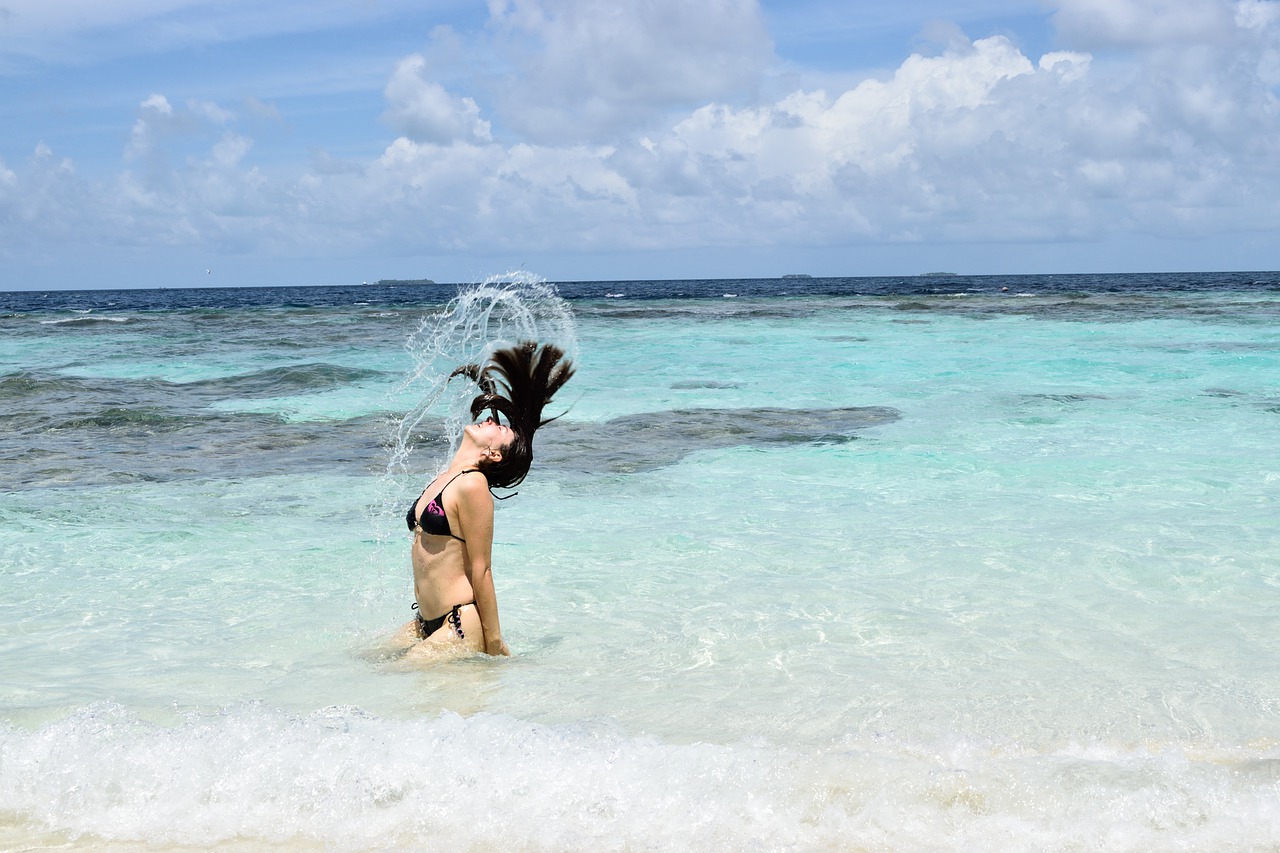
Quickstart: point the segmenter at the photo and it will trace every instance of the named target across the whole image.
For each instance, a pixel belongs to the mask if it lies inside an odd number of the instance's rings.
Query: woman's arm
[[[509,655],[509,650],[502,638],[495,590],[491,570],[494,506],[485,477],[463,477],[457,481],[458,516],[467,557],[464,569],[471,584],[484,635],[484,651],[491,655]]]

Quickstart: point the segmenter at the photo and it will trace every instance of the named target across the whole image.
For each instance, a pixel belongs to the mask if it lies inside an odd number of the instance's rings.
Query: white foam
[[[310,841],[338,849],[715,850],[781,849],[1040,850],[1262,849],[1280,837],[1280,748],[1195,750],[1175,745],[1129,751],[1099,744],[1041,752],[966,743],[926,747],[876,739],[851,740],[808,755],[760,743],[680,744],[624,734],[606,722],[546,727],[495,714],[394,721],[335,706],[302,717],[251,704],[189,719],[173,728],[149,723],[116,706],[99,704],[35,731],[0,729],[0,811],[15,815],[32,832],[63,832],[91,847],[99,841],[202,846]]]
[[[108,316],[88,316],[89,312],[84,311],[85,316],[39,321],[40,325],[85,325],[105,322],[118,323],[126,323],[131,321],[132,317]]]

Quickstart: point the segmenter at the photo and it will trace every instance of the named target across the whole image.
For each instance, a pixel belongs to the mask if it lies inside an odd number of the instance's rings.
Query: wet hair
[[[464,365],[456,369],[450,376],[467,376],[479,385],[481,392],[470,404],[471,418],[478,418],[483,411],[491,411],[498,420],[504,418],[516,436],[502,451],[501,459],[496,462],[484,460],[476,466],[487,478],[491,488],[511,488],[522,482],[529,470],[533,457],[532,440],[537,429],[560,416],[543,419],[542,412],[553,396],[574,374],[574,366],[560,347],[525,340],[511,347],[496,350],[483,368],[475,364]]]

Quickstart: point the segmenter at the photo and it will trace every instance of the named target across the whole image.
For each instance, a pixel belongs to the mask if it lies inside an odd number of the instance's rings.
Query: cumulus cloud
[[[213,102],[190,98],[187,102],[187,108],[194,117],[215,125],[225,125],[234,120],[235,114]]]
[[[739,110],[723,106],[703,107],[653,145],[650,178],[659,188],[666,179],[675,181],[670,191],[713,199],[726,193],[737,205],[692,204],[694,217],[733,215],[744,224],[739,240],[759,226],[820,242],[870,238],[904,240],[972,237],[983,231],[1027,237],[1073,226],[1069,213],[1046,201],[1041,191],[1056,181],[1051,129],[1013,105],[1027,95],[1032,113],[1040,97],[1076,84],[1081,58],[1055,60],[1048,70],[1038,69],[1006,39],[998,37],[978,41],[936,57],[911,56],[888,81],[869,80],[835,97],[823,92],[797,93],[770,106]],[[1063,64],[1072,68],[1072,74],[1058,73]],[[1039,208],[1026,216],[1031,199]]]
[[[1238,26],[1245,29],[1262,30],[1280,23],[1280,3],[1275,0],[1241,0],[1235,4],[1235,20]]]
[[[1113,232],[1195,237],[1222,229],[1280,228],[1280,109],[1268,70],[1280,27],[1274,0],[1243,0],[1237,3],[1118,0],[1103,10],[1085,0],[1058,0],[1059,19],[1109,49],[1104,60],[1076,48],[1029,56],[1007,37],[950,37],[940,55],[910,55],[891,73],[832,91],[804,86],[769,100],[744,96],[767,53],[753,4],[732,0],[696,5],[680,19],[687,35],[679,51],[660,44],[674,30],[652,10],[673,10],[659,1],[620,12],[581,0],[556,5],[493,0],[501,40],[534,34],[538,45],[559,45],[553,56],[510,60],[533,73],[505,99],[476,100],[452,78],[447,89],[428,53],[404,57],[387,78],[385,119],[398,135],[375,158],[340,160],[320,152],[304,174],[264,173],[253,163],[253,140],[237,132],[235,110],[192,100],[179,107],[158,93],[140,103],[127,154],[155,167],[91,184],[47,151],[23,167],[0,167],[0,215],[32,225],[0,236],[10,246],[37,235],[36,205],[46,214],[61,202],[86,211],[76,226],[80,241],[150,240],[167,245],[215,245],[229,251],[331,253],[658,248],[775,244],[846,245],[871,242],[1088,240]],[[1120,45],[1166,14],[1177,49]],[[635,74],[628,39],[656,50],[650,80]],[[705,47],[706,76],[685,67],[692,44]],[[734,44],[760,51],[742,62],[719,59]],[[582,56],[574,50],[598,37],[602,43]],[[714,22],[726,25],[728,37],[713,38]],[[730,28],[731,11],[749,19]]]
[[[147,157],[156,151],[163,140],[184,136],[198,136],[231,123],[235,120],[235,114],[213,102],[194,99],[187,100],[185,109],[175,108],[165,95],[153,93],[139,104],[136,117],[125,151],[125,160],[133,160]]]
[[[91,186],[78,175],[73,162],[68,158],[59,156],[43,141],[36,145],[24,164],[13,170],[0,163],[0,220],[6,221],[6,228],[0,231],[0,251],[21,247],[30,242],[47,243],[82,240],[87,234],[89,243],[95,242],[101,228],[101,218],[104,212],[100,199],[94,198]]]
[[[1070,42],[1086,46],[1192,44],[1210,42],[1225,42],[1231,38],[1234,27],[1234,4],[1229,0],[1051,0],[1051,5],[1056,8],[1053,20],[1058,29]]]
[[[1280,0],[1241,0],[1236,5],[1235,19],[1243,37],[1257,53],[1258,58],[1257,73],[1267,86],[1274,87],[1280,85]]]
[[[709,102],[750,100],[775,56],[756,0],[708,0],[694,3],[678,0],[614,3],[597,0],[490,0],[491,24],[500,33],[495,49],[515,70],[502,78],[496,95],[506,123],[534,142],[608,141],[678,109],[687,110]]]
[[[449,94],[442,85],[426,78],[427,64],[423,56],[416,54],[399,61],[384,91],[389,106],[385,118],[391,126],[414,141],[447,144],[455,141],[476,142],[490,140],[490,123],[480,118],[480,109],[474,100],[468,97],[457,98]]]
[[[132,129],[125,151],[126,159],[134,159],[144,156],[152,149],[156,132],[172,118],[173,109],[167,98],[158,94],[152,94],[139,105],[138,114]]]
[[[210,166],[222,171],[228,171],[237,168],[252,146],[252,139],[233,133],[227,133],[214,145],[208,162]]]

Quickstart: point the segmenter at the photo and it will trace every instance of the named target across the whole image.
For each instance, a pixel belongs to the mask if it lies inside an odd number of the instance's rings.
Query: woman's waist
[[[474,599],[472,587],[463,575],[454,581],[444,583],[419,580],[415,581],[415,601],[421,614],[426,617],[432,617],[449,610],[455,605],[471,604]]]

